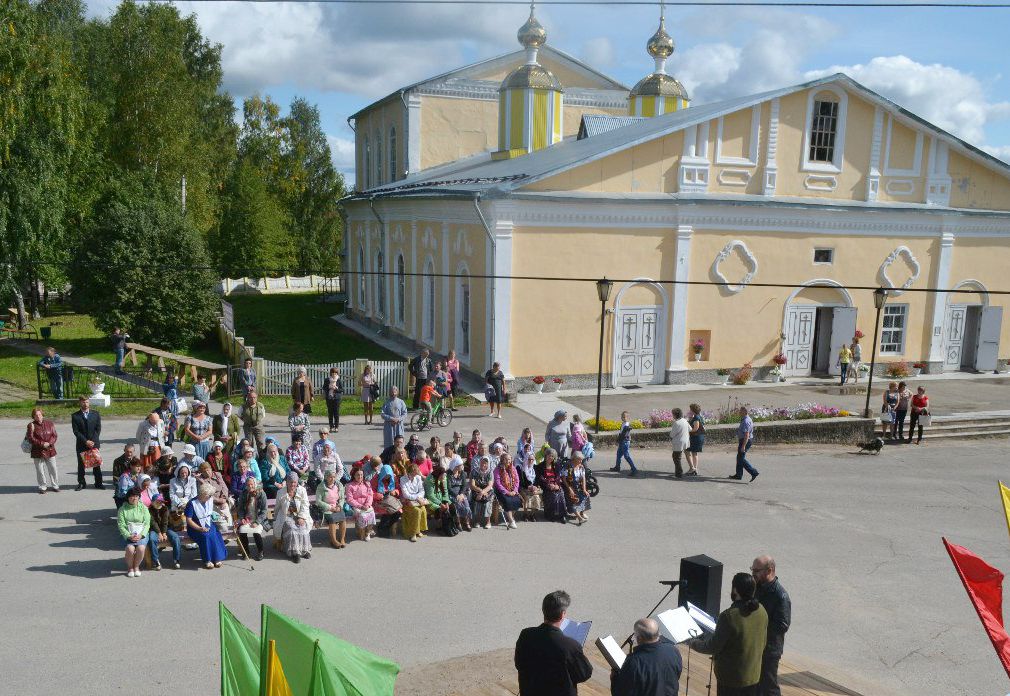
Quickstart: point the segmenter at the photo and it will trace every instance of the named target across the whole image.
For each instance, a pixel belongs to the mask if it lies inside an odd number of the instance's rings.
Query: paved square
[[[760,551],[773,552],[794,606],[794,622],[785,649],[826,676],[867,694],[1006,694],[1006,679],[939,541],[941,534],[973,550],[998,567],[1010,569],[1010,548],[995,485],[1004,470],[1006,441],[973,442],[953,447],[889,448],[878,457],[854,455],[843,448],[755,448],[752,459],[763,475],[753,484],[711,480],[674,481],[665,452],[634,452],[647,476],[632,480],[605,472],[613,453],[602,452],[595,462],[602,489],[586,525],[520,524],[518,531],[480,530],[451,539],[434,536],[417,544],[382,539],[332,551],[316,531],[313,559],[296,566],[271,553],[253,569],[232,557],[220,571],[201,571],[188,551],[181,571],[145,572],[141,579],[125,578],[110,490],[75,492],[69,424],[58,424],[63,493],[36,495],[33,468],[19,450],[23,423],[0,422],[0,448],[8,465],[0,468],[0,578],[6,614],[0,641],[0,664],[5,665],[5,694],[104,694],[119,687],[150,693],[216,694],[219,668],[216,603],[220,598],[256,630],[261,601],[407,665],[509,647],[522,627],[537,622],[539,600],[547,591],[564,586],[573,596],[572,616],[594,619],[594,632],[621,634],[662,595],[658,581],[676,578],[680,557],[704,552],[725,563],[724,585]],[[502,421],[461,413],[456,428],[517,436],[526,416],[510,408]],[[357,459],[377,437],[351,417],[338,435],[344,460]],[[712,448],[701,458],[702,473],[723,476],[732,469],[731,450]],[[112,454],[135,428],[133,420],[106,422],[107,456]]]

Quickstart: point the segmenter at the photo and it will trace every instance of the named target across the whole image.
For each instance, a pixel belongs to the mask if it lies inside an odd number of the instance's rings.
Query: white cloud
[[[1010,145],[1006,146],[983,146],[981,149],[998,158],[1010,164]]]
[[[988,100],[983,84],[972,75],[942,64],[921,64],[903,55],[876,57],[864,64],[837,66],[806,73],[805,78],[812,79],[842,71],[864,85],[940,127],[974,144],[982,144],[985,139],[985,126],[993,121],[1010,117],[1010,102],[993,103]]]
[[[605,69],[613,65],[615,61],[615,49],[613,43],[609,37],[595,37],[584,42],[579,54],[583,61],[597,69]]]
[[[327,141],[330,148],[332,161],[336,169],[346,176],[348,181],[352,180],[355,167],[355,144],[353,140],[350,140],[333,135],[327,135]]]

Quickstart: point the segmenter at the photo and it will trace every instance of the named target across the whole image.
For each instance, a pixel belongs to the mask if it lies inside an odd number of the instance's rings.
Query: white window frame
[[[395,126],[391,126],[389,133],[389,141],[388,145],[389,151],[389,178],[390,182],[398,180],[396,149],[396,131]]]
[[[802,170],[808,172],[816,172],[837,174],[841,172],[844,159],[844,151],[847,115],[847,95],[845,91],[833,85],[824,85],[808,91],[806,119],[804,130],[804,140],[802,154]],[[838,112],[834,148],[832,162],[819,162],[810,160],[810,144],[812,123],[815,101],[825,101],[817,98],[825,96],[826,92],[838,100]]]
[[[815,247],[813,251],[813,265],[832,265],[834,260],[834,253],[835,249],[827,247]],[[821,251],[826,251],[830,253],[830,261],[816,261],[816,254]]]
[[[429,343],[434,342],[436,317],[435,311],[436,295],[434,272],[434,263],[430,255],[425,262],[422,280],[422,338]]]
[[[889,303],[884,305],[881,320],[881,328],[880,355],[904,355],[908,331],[909,305],[906,303]],[[884,334],[888,331],[895,331],[898,329],[888,328],[884,326],[888,316],[896,316],[896,312],[887,313],[889,309],[901,309],[900,315],[903,319],[902,326],[900,329],[900,341],[899,350],[885,350]],[[889,344],[894,345],[895,341],[890,341]]]
[[[472,287],[468,267],[462,263],[457,270],[456,289],[456,295],[455,348],[459,356],[467,362],[470,355],[473,338],[472,307]]]
[[[400,327],[404,326],[405,320],[406,268],[404,256],[401,253],[397,255],[396,268],[396,288],[395,295],[396,313],[395,317],[396,325]]]
[[[366,277],[364,273],[365,269],[365,258],[363,245],[359,245],[358,264],[358,305],[360,310],[365,311],[366,305]]]

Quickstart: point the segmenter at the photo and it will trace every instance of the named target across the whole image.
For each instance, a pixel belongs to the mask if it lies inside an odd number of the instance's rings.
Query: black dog
[[[879,454],[884,445],[884,441],[882,438],[878,437],[868,442],[862,443],[857,443],[860,450],[860,452],[870,452],[874,454]]]

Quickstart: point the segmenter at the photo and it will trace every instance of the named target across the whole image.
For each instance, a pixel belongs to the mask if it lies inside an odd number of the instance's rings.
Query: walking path
[[[113,366],[91,358],[76,356],[61,352],[59,354],[63,362],[73,366],[90,369],[94,371],[155,392],[160,393],[161,387],[159,382],[138,375],[127,373],[117,374]],[[46,347],[34,342],[17,339],[0,339],[0,344],[4,344],[21,351],[41,356],[45,355]]]

